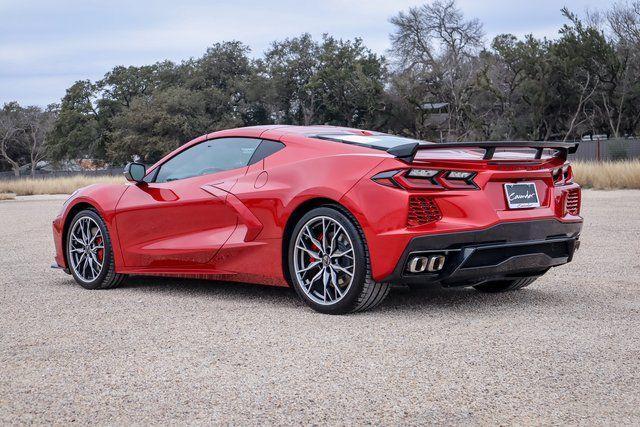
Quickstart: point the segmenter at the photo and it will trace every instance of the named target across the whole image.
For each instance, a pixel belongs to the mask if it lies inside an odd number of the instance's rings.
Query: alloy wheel
[[[92,283],[100,274],[104,266],[105,250],[102,232],[97,222],[92,217],[84,216],[79,219],[74,225],[69,236],[68,248],[70,264],[77,278],[86,283]]]
[[[322,305],[331,305],[341,300],[347,293],[353,282],[355,271],[355,255],[352,241],[345,229],[337,220],[327,216],[320,216],[311,219],[302,227],[296,237],[293,262],[296,278],[303,292],[313,301]]]

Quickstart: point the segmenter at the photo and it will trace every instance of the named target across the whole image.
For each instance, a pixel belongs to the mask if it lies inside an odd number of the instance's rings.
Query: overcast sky
[[[119,0],[0,0],[0,103],[16,100],[23,104],[45,105],[59,100],[74,81],[84,79],[97,80],[115,65],[143,65],[166,59],[177,61],[201,55],[209,45],[219,41],[237,39],[249,45],[256,56],[262,53],[272,41],[308,32],[317,37],[326,32],[341,38],[361,37],[369,48],[383,55],[389,47],[389,34],[393,29],[387,20],[399,11],[425,2],[410,0],[324,0],[316,2],[281,0],[188,1],[172,0],[151,1]],[[531,33],[537,36],[555,37],[563,21],[560,10],[564,4],[576,12],[608,6],[607,0],[458,0],[459,5],[467,17],[479,18],[484,25],[487,41],[497,34],[510,32],[519,36]]]

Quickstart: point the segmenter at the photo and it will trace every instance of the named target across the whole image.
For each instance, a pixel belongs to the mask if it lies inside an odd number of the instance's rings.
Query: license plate
[[[526,182],[522,183],[512,183],[504,184],[506,198],[510,209],[519,209],[540,207],[540,204],[535,184],[530,182]]]

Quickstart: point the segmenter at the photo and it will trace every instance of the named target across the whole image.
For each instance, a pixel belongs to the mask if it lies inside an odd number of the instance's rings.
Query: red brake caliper
[[[312,244],[312,249],[317,251],[321,249],[314,244]],[[314,262],[317,260],[311,256],[309,256],[309,262]],[[322,241],[322,235],[320,235],[320,239],[319,237],[318,241]]]
[[[104,249],[100,248],[102,249],[98,249],[96,255],[97,255],[98,261],[102,262],[103,261],[104,253]],[[96,240],[96,245],[98,245],[102,244],[102,237],[98,237]]]

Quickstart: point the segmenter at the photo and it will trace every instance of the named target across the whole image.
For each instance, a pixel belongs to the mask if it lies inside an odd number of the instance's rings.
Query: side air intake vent
[[[414,227],[423,225],[438,221],[442,218],[442,213],[432,198],[423,196],[411,196],[409,199],[409,207],[407,223],[407,227]]]
[[[569,190],[566,194],[565,205],[565,210],[572,215],[579,215],[580,211],[581,199],[581,192],[579,188]]]

